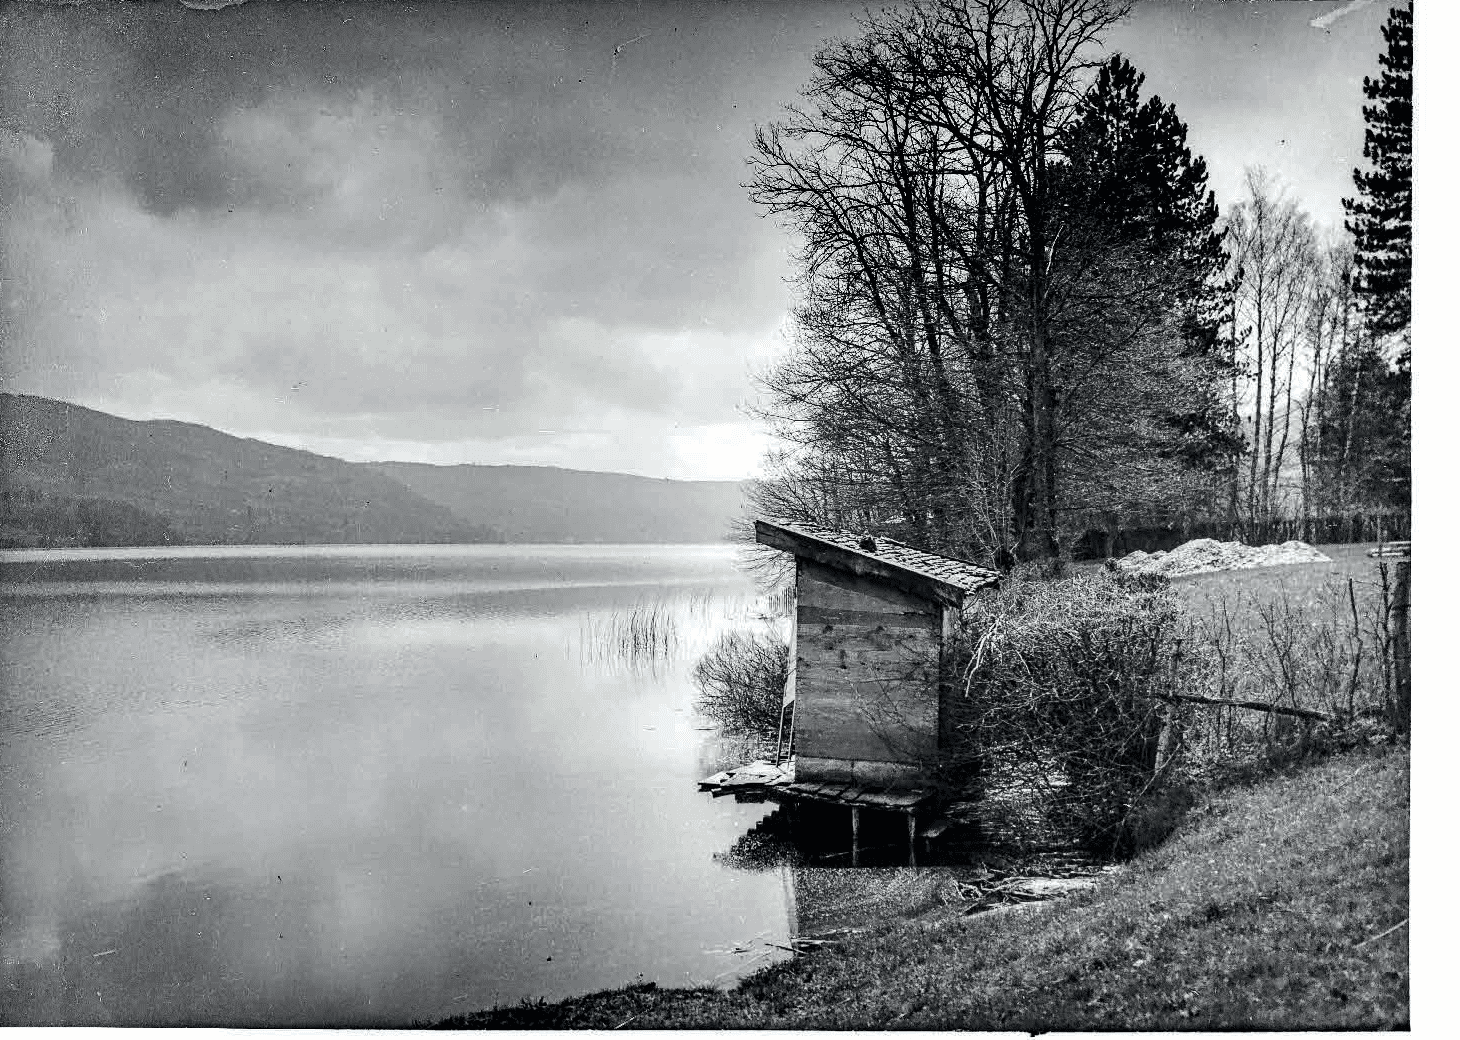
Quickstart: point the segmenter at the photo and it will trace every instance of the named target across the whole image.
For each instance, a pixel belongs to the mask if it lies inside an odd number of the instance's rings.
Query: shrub
[[[1180,665],[1181,610],[1168,591],[1143,587],[1107,573],[1061,581],[1009,581],[1001,592],[977,600],[966,612],[954,644],[955,686],[949,701],[955,741],[944,764],[950,780],[980,799],[987,837],[1022,846],[1075,842],[1100,855],[1128,853],[1155,821],[1135,825],[1156,809],[1164,787],[1177,778],[1179,711],[1166,701]]]
[[[1199,801],[1196,787],[1175,777],[1157,786],[1134,804],[1124,822],[1123,851],[1133,855],[1158,846],[1174,833],[1189,811]]]
[[[782,703],[788,672],[789,648],[787,643],[772,631],[751,632],[731,631],[723,636],[697,663],[692,676],[700,694],[696,706],[701,713],[719,725],[726,733],[775,739],[780,725]]]
[[[1009,572],[1010,579],[1015,581],[1032,582],[1038,581],[1043,582],[1054,581],[1064,578],[1067,570],[1065,562],[1062,558],[1055,556],[1015,564]]]

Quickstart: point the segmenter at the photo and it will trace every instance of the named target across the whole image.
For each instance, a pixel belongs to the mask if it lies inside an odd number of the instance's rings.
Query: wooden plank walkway
[[[792,782],[781,786],[778,790],[781,794],[818,801],[851,806],[865,806],[896,811],[910,811],[931,799],[931,792],[915,790],[890,790],[883,787],[855,784]]]
[[[717,796],[733,793],[748,793],[783,786],[791,782],[793,775],[789,768],[783,768],[761,759],[748,764],[718,773],[699,781],[700,791],[708,791]]]

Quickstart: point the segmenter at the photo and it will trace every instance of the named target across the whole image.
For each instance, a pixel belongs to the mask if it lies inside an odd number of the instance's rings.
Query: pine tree
[[[1071,219],[1095,220],[1109,233],[1144,242],[1151,262],[1168,265],[1172,275],[1163,281],[1170,294],[1165,304],[1181,313],[1181,352],[1200,370],[1203,387],[1159,420],[1172,439],[1159,450],[1195,468],[1214,470],[1228,464],[1243,449],[1240,432],[1233,428],[1222,387],[1230,373],[1231,343],[1223,333],[1231,307],[1232,285],[1222,277],[1228,258],[1218,226],[1219,213],[1214,194],[1209,190],[1206,161],[1187,147],[1187,127],[1172,106],[1153,95],[1142,104],[1139,96],[1146,77],[1120,54],[1108,59],[1081,105],[1081,114],[1064,142],[1071,177],[1065,183]]]
[[[1324,448],[1315,463],[1327,497],[1327,509],[1341,515],[1381,509],[1409,510],[1411,498],[1410,429],[1410,372],[1389,364],[1372,342],[1359,342],[1338,356],[1325,374],[1327,408],[1316,424],[1315,435]]]
[[[1374,169],[1353,171],[1359,196],[1342,200],[1349,218],[1345,225],[1355,239],[1359,277],[1357,288],[1371,331],[1378,336],[1405,333],[1401,364],[1407,367],[1411,298],[1412,237],[1412,75],[1413,59],[1412,4],[1391,9],[1383,33],[1388,49],[1379,59],[1383,71],[1378,79],[1364,78],[1364,94],[1373,103],[1362,108],[1366,124],[1364,155]]]

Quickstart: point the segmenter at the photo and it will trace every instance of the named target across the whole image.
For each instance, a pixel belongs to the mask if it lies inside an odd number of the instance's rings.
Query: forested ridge
[[[203,426],[170,421],[131,421],[60,401],[24,395],[0,394],[0,547],[219,544],[529,542],[708,542],[723,539],[741,505],[741,486],[735,482],[688,482],[540,467],[355,463],[230,435]]]
[[[0,398],[0,441],[3,445],[0,527],[6,545],[17,546],[164,544],[426,542],[494,540],[493,532],[466,522],[385,475],[342,460],[228,435],[204,426],[170,421],[137,422],[46,398],[7,394]]]
[[[464,516],[489,525],[507,541],[574,542],[610,541],[643,543],[668,542],[703,543],[725,541],[743,505],[743,488],[739,481],[687,481],[539,466],[483,465],[444,466],[388,461],[374,466],[418,493]]]

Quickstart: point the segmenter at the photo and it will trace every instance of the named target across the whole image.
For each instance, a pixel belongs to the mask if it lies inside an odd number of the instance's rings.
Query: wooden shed
[[[894,540],[861,536],[782,521],[756,521],[757,542],[794,554],[796,565],[796,605],[788,695],[791,735],[781,744],[795,747],[794,784],[831,783],[885,790],[918,788],[946,742],[948,684],[942,681],[944,643],[968,595],[998,583],[998,573],[952,558],[919,550]]]

